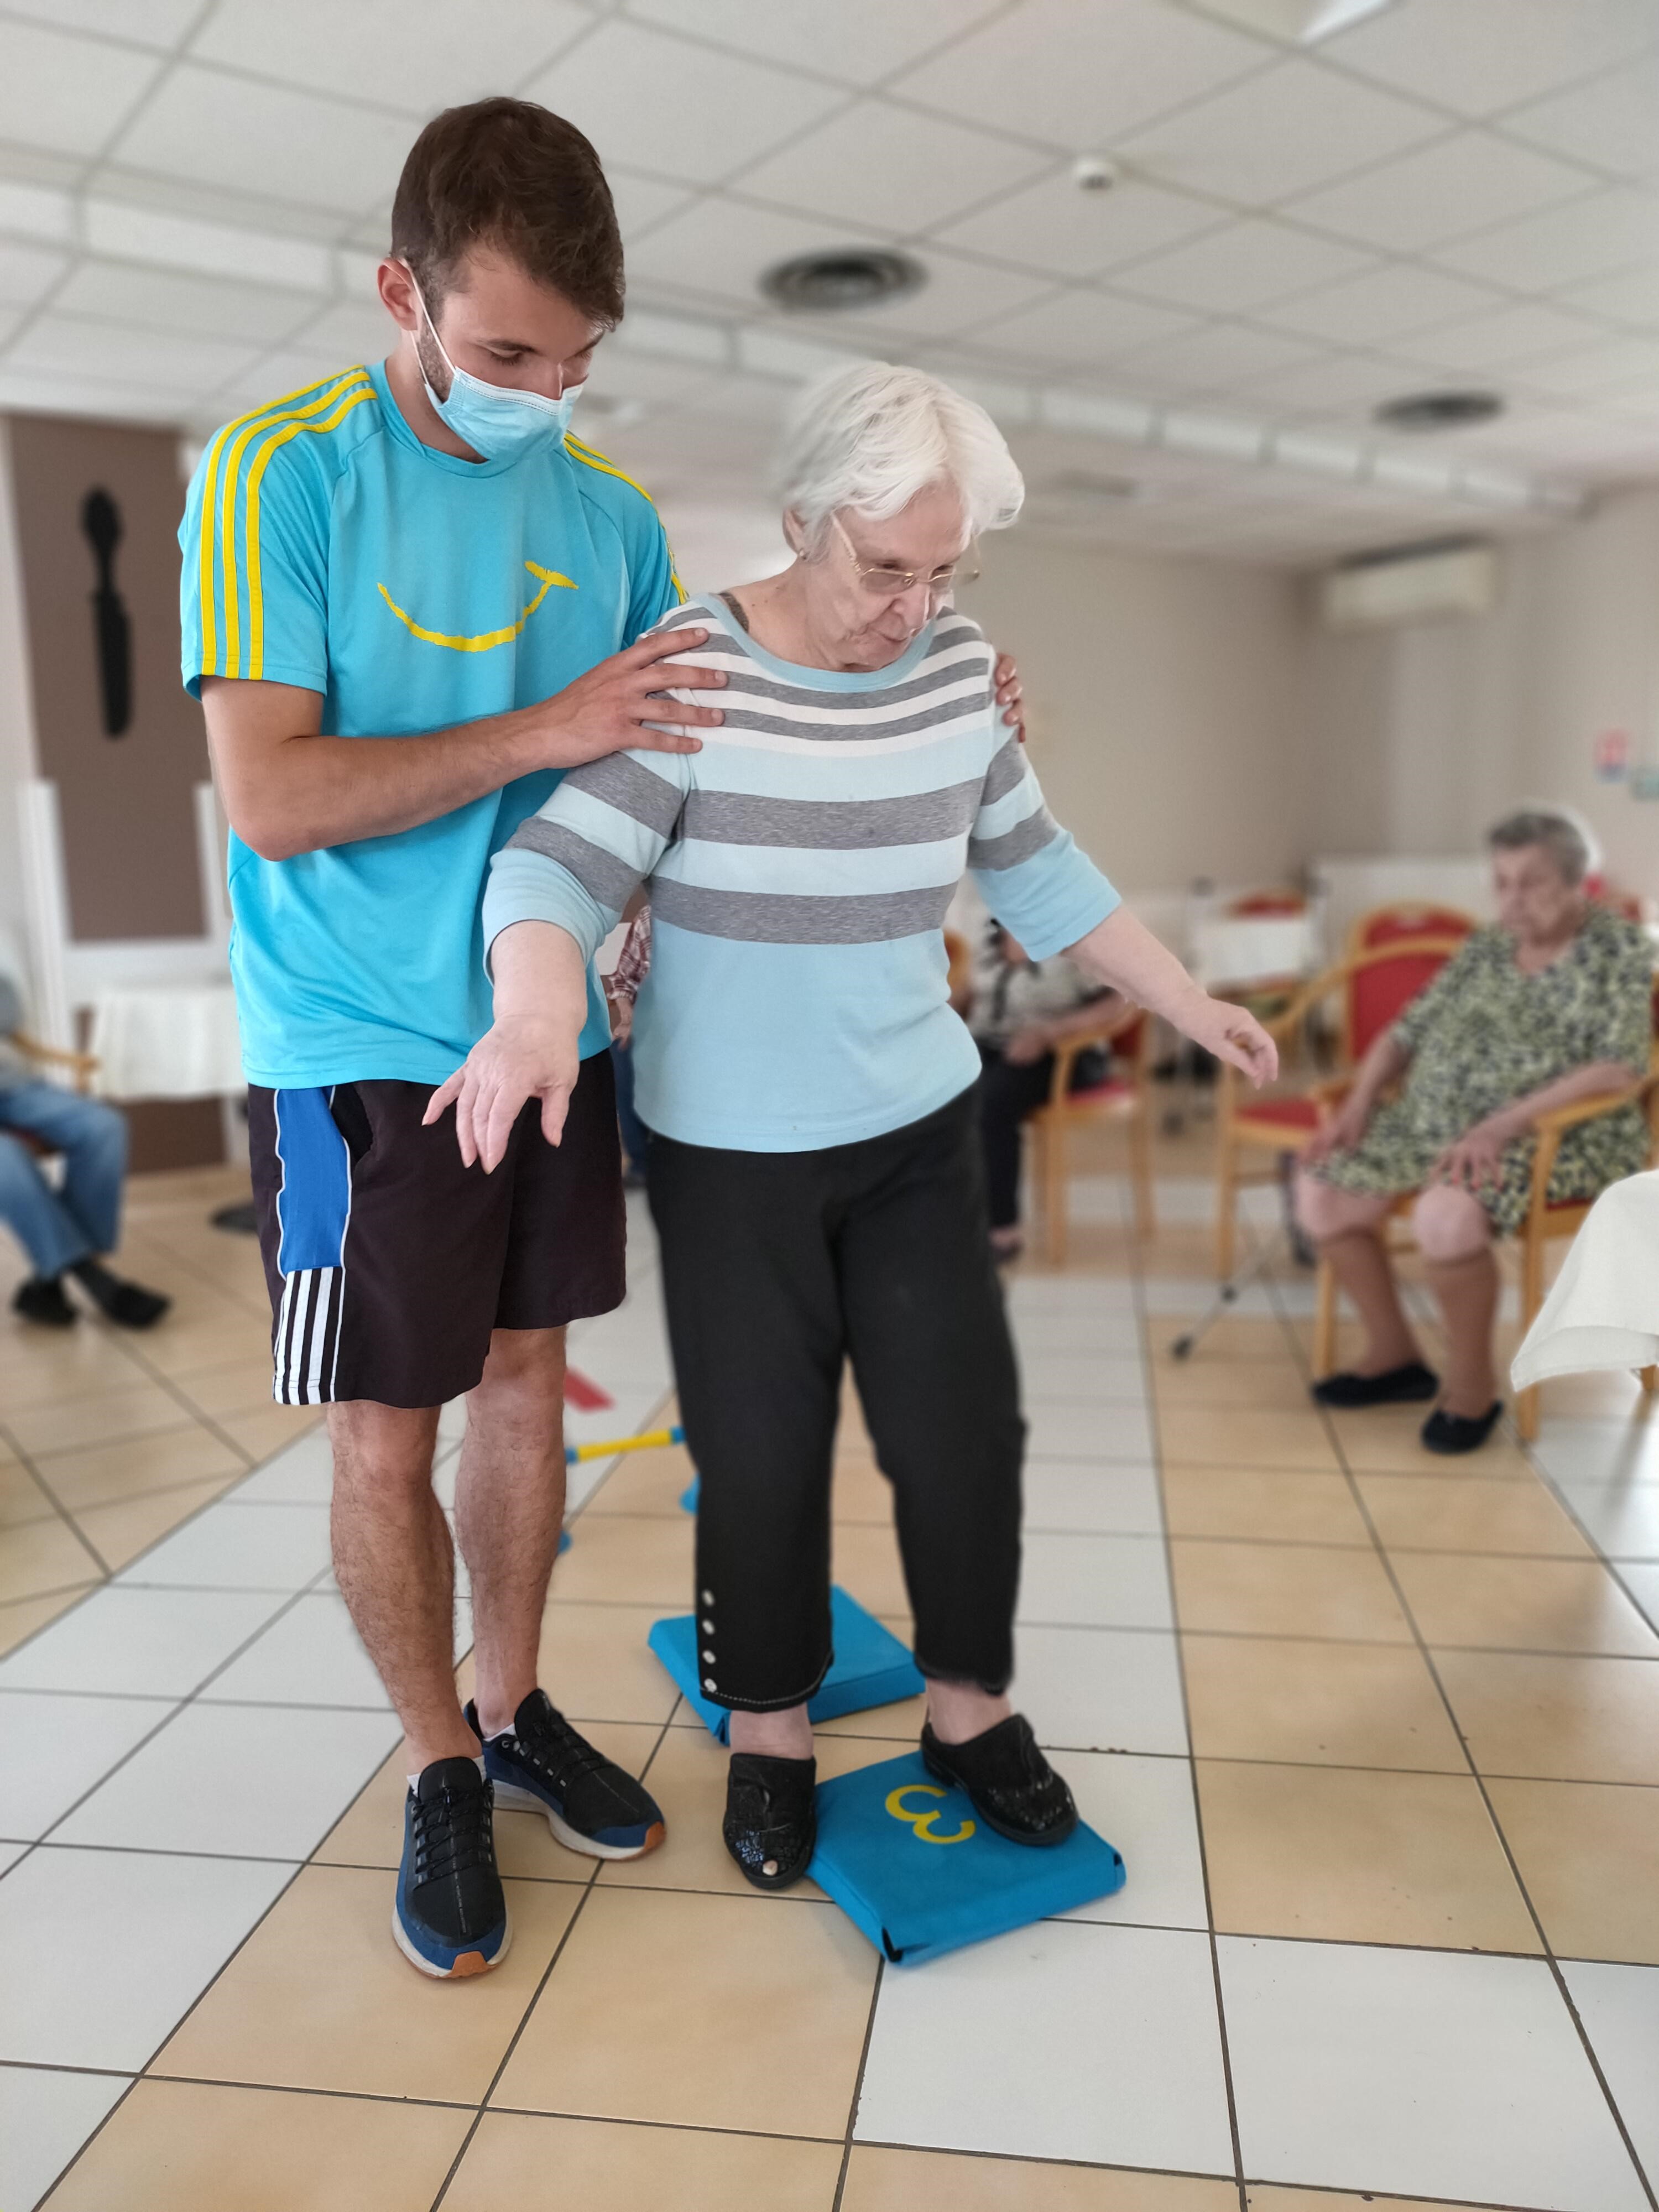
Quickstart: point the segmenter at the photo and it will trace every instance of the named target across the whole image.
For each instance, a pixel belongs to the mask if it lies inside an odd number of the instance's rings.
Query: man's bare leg
[[[410,1411],[358,1400],[333,1406],[328,1419],[335,1465],[331,1528],[336,1576],[357,1630],[404,1726],[411,1773],[444,1758],[476,1758],[478,1747],[462,1714],[453,1680],[453,1553],[448,1527],[431,1486],[438,1409]]]
[[[537,1686],[537,1662],[544,1603],[563,1515],[566,1484],[563,1437],[564,1330],[495,1330],[483,1378],[468,1398],[468,1423],[457,1491],[457,1531],[472,1582],[476,1699],[480,1727],[488,1737],[511,1728],[521,1701]]]

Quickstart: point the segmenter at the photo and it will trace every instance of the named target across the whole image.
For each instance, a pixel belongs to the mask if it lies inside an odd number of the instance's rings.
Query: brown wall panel
[[[185,500],[173,432],[21,414],[9,418],[16,519],[40,773],[59,787],[71,932],[78,940],[199,936],[204,927],[191,790],[209,772],[201,712],[180,688],[177,531]],[[112,739],[104,733],[93,603],[98,566],[82,525],[83,501],[95,487],[106,490],[118,507],[125,532],[114,557],[114,580],[130,617],[132,715],[125,734]]]

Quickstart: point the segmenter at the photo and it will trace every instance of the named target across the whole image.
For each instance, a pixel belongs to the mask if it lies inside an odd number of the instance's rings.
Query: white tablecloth
[[[1601,1370],[1636,1370],[1659,1363],[1659,1171],[1650,1171],[1619,1182],[1601,1194],[1575,1237],[1564,1265],[1513,1362],[1511,1375],[1516,1389],[1526,1389],[1553,1376]]]
[[[1312,915],[1305,914],[1285,915],[1209,917],[1194,924],[1192,968],[1206,988],[1312,974],[1318,959],[1317,933]]]
[[[125,986],[102,990],[94,1001],[88,1048],[100,1060],[94,1081],[99,1094],[115,1098],[182,1098],[240,1094],[245,1088],[234,993],[228,981],[222,984]]]

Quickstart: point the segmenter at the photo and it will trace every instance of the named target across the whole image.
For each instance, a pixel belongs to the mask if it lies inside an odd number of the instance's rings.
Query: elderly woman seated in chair
[[[1590,857],[1581,830],[1563,814],[1528,810],[1510,816],[1490,833],[1498,924],[1476,932],[1365,1056],[1343,1104],[1303,1151],[1297,1182],[1297,1216],[1362,1316],[1366,1340],[1357,1366],[1315,1383],[1314,1397],[1334,1407],[1439,1399],[1421,1434],[1425,1447],[1439,1453],[1468,1452],[1486,1442],[1500,1414],[1491,1338],[1500,1288],[1493,1243],[1521,1225],[1528,1207],[1534,1124],[1540,1115],[1638,1081],[1649,1069],[1653,951],[1642,930],[1590,902],[1583,884]],[[1562,1139],[1548,1193],[1552,1200],[1588,1197],[1646,1164],[1647,1135],[1642,1112],[1632,1104],[1571,1127]],[[1401,1305],[1384,1241],[1390,1211],[1413,1193],[1412,1229],[1443,1316],[1448,1353],[1443,1383],[1425,1364]]]

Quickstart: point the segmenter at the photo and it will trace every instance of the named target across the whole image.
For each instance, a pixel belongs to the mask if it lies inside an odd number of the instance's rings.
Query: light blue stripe
[[[558,823],[621,860],[642,878],[648,873],[663,848],[663,839],[647,825],[567,781],[542,811],[544,819]]]
[[[487,960],[489,946],[502,930],[520,921],[548,921],[568,931],[590,961],[618,917],[590,896],[568,871],[534,852],[508,848],[494,856],[484,890],[483,933]]]
[[[673,847],[659,864],[658,876],[705,889],[811,896],[888,892],[956,884],[965,866],[966,837],[958,836],[924,843],[854,850],[745,846],[696,842]]]
[[[980,811],[972,830],[975,841],[982,842],[1001,836],[1041,809],[1044,800],[1035,777],[1028,774],[1024,780],[999,800]]]

